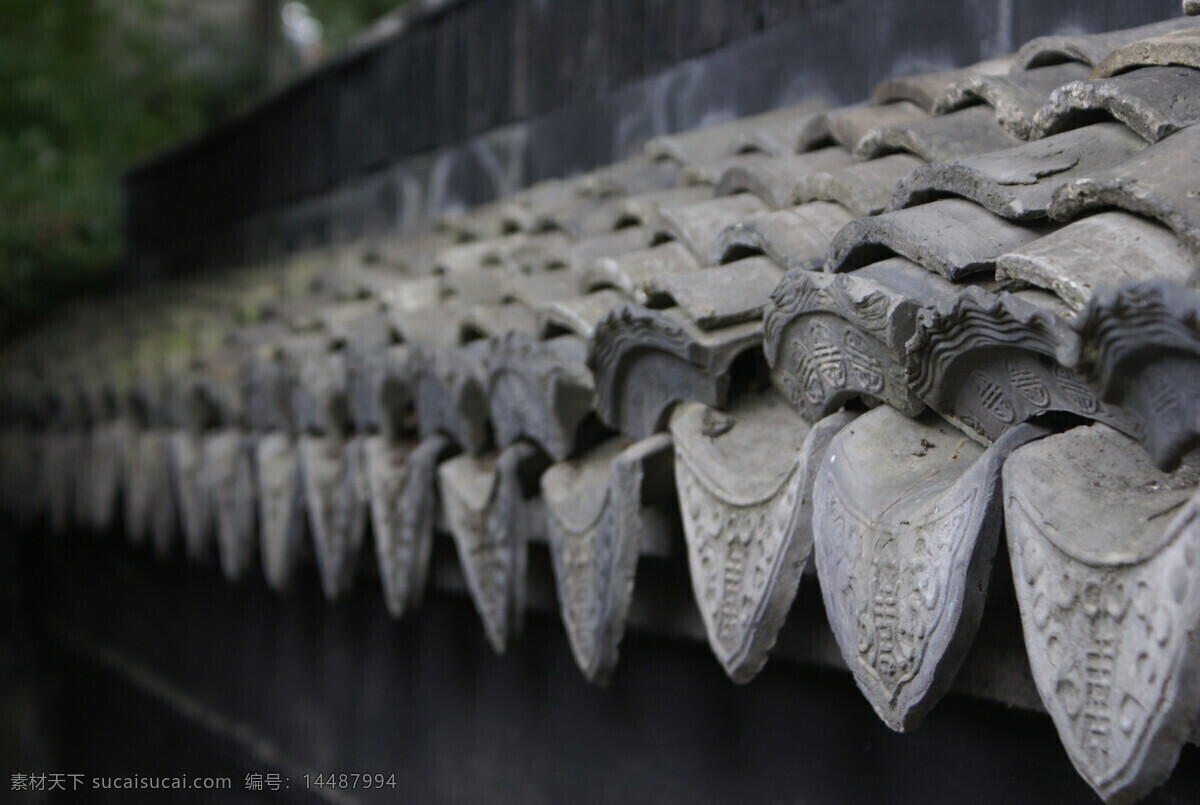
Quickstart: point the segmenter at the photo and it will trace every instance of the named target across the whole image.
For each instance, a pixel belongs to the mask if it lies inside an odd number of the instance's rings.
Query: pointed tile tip
[[[732,682],[738,685],[745,685],[755,679],[765,665],[766,659],[764,656],[763,661],[749,664],[731,664],[721,663],[727,675]]]
[[[923,720],[923,714],[917,715],[911,712],[894,712],[876,708],[876,713],[886,726],[894,732],[901,734],[907,734],[919,727]]]
[[[581,659],[572,647],[572,657],[585,681],[594,686],[601,689],[607,689],[610,683],[612,675],[616,665],[615,661],[608,663],[602,663],[598,658],[586,659]]]
[[[603,671],[598,671],[591,674],[584,674],[588,681],[597,687],[605,690],[609,687],[611,679],[611,669],[607,669]]]

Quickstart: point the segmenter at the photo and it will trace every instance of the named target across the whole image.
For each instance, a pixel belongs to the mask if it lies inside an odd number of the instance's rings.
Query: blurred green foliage
[[[112,278],[122,258],[120,175],[135,161],[197,132],[243,105],[264,90],[263,49],[246,23],[248,0],[0,0],[0,335],[70,293]],[[395,6],[395,0],[315,0],[308,4],[326,29],[326,45],[336,47],[373,18]]]
[[[345,44],[372,21],[404,4],[404,0],[305,0],[305,4],[310,8],[313,14],[323,25],[325,46],[327,50],[335,50]]]

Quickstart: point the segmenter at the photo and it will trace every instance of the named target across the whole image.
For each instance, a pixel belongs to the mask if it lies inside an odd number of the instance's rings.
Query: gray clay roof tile
[[[1013,56],[1006,56],[981,62],[960,69],[889,78],[876,85],[871,94],[871,104],[881,105],[898,101],[907,101],[913,103],[928,112],[932,112],[934,104],[946,89],[969,75],[994,75],[1008,73],[1012,66]]]
[[[743,220],[768,212],[769,208],[761,199],[748,193],[717,197],[688,205],[660,209],[651,224],[655,240],[672,239],[683,243],[702,263],[709,264],[716,262],[720,258],[715,252],[719,234],[727,227]]]
[[[1092,73],[1092,77],[1110,77],[1137,67],[1152,66],[1183,66],[1200,68],[1200,27],[1192,26],[1156,35],[1117,47],[1100,62]]]
[[[861,139],[871,130],[878,127],[923,119],[928,115],[922,108],[908,101],[897,101],[879,106],[861,106],[829,111],[815,116],[806,126],[799,136],[798,150],[804,152],[835,145],[839,145],[851,151],[856,149]]]
[[[1107,115],[1125,124],[1149,142],[1156,142],[1180,129],[1200,121],[1200,70],[1183,67],[1145,67],[1110,78],[1099,78],[1067,84],[1053,92],[1047,104],[1034,116],[1032,136],[1038,138],[1091,122],[1098,114]]]
[[[903,256],[953,281],[972,275],[993,270],[998,256],[1035,239],[1042,233],[1036,228],[1012,223],[971,202],[960,199],[945,199],[872,217],[863,217],[850,222],[834,238],[829,249],[825,270],[832,272],[852,271],[892,255]]]
[[[856,156],[860,159],[869,160],[894,152],[910,153],[927,162],[945,162],[1015,146],[1021,141],[1003,127],[990,108],[983,106],[972,106],[916,121],[882,126],[871,130],[859,142]]]
[[[1200,260],[1200,206],[1197,202],[1196,177],[1200,161],[1200,127],[1194,126],[1182,130],[1118,163],[1106,166],[1098,164],[1084,171],[1078,169],[1054,194],[1048,213],[1057,220],[1069,220],[1088,210],[1106,206],[1113,206],[1158,220],[1173,230],[1192,252],[1194,259]]]
[[[1085,66],[1073,63],[1065,63],[1001,75],[969,75],[947,89],[934,103],[934,114],[941,114],[982,102],[993,108],[996,120],[1016,138],[1029,139],[1034,114],[1044,106],[1053,91],[1064,84],[1087,77],[1088,71]]]
[[[1014,220],[1027,220],[1046,217],[1055,191],[1076,179],[1098,170],[1121,165],[1144,149],[1146,143],[1123,125],[1115,123],[1098,123],[996,152],[970,157],[950,163],[922,165],[901,180],[891,203],[894,210],[944,196],[957,195],[978,203],[1000,216]]]
[[[1198,705],[1197,691],[1176,681],[1183,668],[1196,662],[1195,646],[1165,623],[1189,622],[1200,609],[1200,596],[1188,585],[1175,586],[1170,596],[1159,594],[1175,568],[1189,567],[1198,542],[1195,468],[1168,474],[1154,468],[1134,441],[1098,423],[1053,435],[1016,450],[1004,468],[1005,510],[1013,572],[1034,679],[1077,771],[1106,801],[1132,801],[1163,781],[1174,762],[1138,762],[1137,755],[1150,745],[1165,758],[1176,759]],[[1070,689],[1072,670],[1083,664],[1097,620],[1088,606],[1044,606],[1048,594],[1062,600],[1088,589],[1129,590],[1129,596],[1097,613],[1101,626],[1120,630],[1122,647],[1111,651],[1111,668],[1126,697],[1146,704],[1126,714],[1121,729],[1104,752],[1092,751],[1085,733],[1074,728],[1075,702]],[[1136,672],[1138,657],[1155,656],[1155,680]],[[1149,606],[1167,606],[1171,614],[1154,622]]]
[[[843,167],[852,161],[852,153],[839,146],[831,146],[819,150],[775,158],[750,164],[741,164],[729,168],[720,179],[716,192],[720,195],[747,192],[757,196],[773,209],[780,209],[794,204],[797,188],[809,174]]]
[[[759,152],[751,152],[738,154],[708,163],[693,165],[685,169],[681,178],[681,184],[692,184],[716,186],[726,172],[740,168],[753,171],[756,166],[773,161],[770,155]]]
[[[773,260],[762,257],[750,257],[732,263],[685,274],[668,275],[652,279],[649,283],[651,296],[661,294],[684,310],[695,324],[703,329],[712,329],[759,318],[764,305],[784,272]]]
[[[1164,33],[1196,26],[1195,21],[1179,18],[1175,18],[1133,28],[1103,33],[1047,36],[1033,39],[1019,49],[1014,62],[1013,71],[1069,61],[1079,62],[1094,67],[1115,49],[1124,45]]]
[[[711,199],[713,194],[712,188],[704,185],[684,185],[624,198],[606,208],[603,213],[607,218],[611,229],[633,225],[650,225],[660,209],[689,205]]]
[[[815,201],[761,215],[728,227],[719,236],[717,248],[722,257],[717,262],[727,262],[736,256],[752,253],[763,253],[786,269],[813,269],[822,266],[833,235],[854,218],[841,204]]]
[[[735,155],[755,139],[755,131],[762,130],[776,136],[781,126],[786,129],[800,121],[804,121],[824,105],[818,101],[808,100],[793,105],[754,116],[732,120],[678,134],[659,137],[651,140],[646,144],[645,153],[655,160],[672,161],[684,166],[708,163]]]
[[[648,303],[647,281],[657,276],[698,270],[701,266],[700,261],[683,245],[675,240],[649,248],[619,256],[598,258],[582,275],[580,281],[582,290],[589,291],[607,288],[617,289],[639,304]]]
[[[1016,279],[1054,292],[1073,309],[1082,310],[1097,287],[1160,278],[1186,284],[1195,272],[1195,264],[1191,254],[1171,231],[1153,221],[1121,211],[1106,211],[1080,219],[1042,237],[1005,253],[997,261],[996,279]]]
[[[900,182],[923,164],[922,160],[909,154],[897,153],[831,170],[817,172],[806,176],[797,187],[794,200],[798,202],[823,201],[839,203],[857,216],[865,216],[877,214],[887,209]]]

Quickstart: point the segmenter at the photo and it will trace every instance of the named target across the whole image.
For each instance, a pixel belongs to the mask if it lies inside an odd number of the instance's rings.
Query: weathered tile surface
[[[969,75],[947,88],[935,102],[933,108],[935,114],[942,114],[983,102],[992,108],[995,118],[1011,135],[1022,140],[1030,139],[1034,116],[1045,104],[1052,92],[1063,85],[1086,77],[1089,71],[1085,65],[1069,62],[1061,64],[1013,72],[1006,75]]]
[[[823,272],[791,271],[774,291],[764,322],[764,351],[775,387],[810,421],[816,421],[858,397],[886,401],[909,416],[917,416],[926,406],[909,385],[906,374],[906,344],[915,332],[918,314],[925,305],[955,298],[951,284],[902,258],[894,258],[849,274],[832,275]]]
[[[1074,369],[1080,352],[1080,338],[1059,313],[1057,299],[1041,291],[993,294],[979,287],[969,287],[952,300],[923,310],[914,337],[908,344],[910,385],[923,401],[969,433],[985,441],[996,440],[1011,427],[1048,412],[1068,412],[1081,418],[1105,422],[1125,432],[1136,432],[1136,425],[1127,412],[1104,401]]]
[[[780,209],[788,206],[796,200],[797,189],[807,175],[819,171],[827,171],[848,165],[852,160],[851,152],[839,146],[831,146],[813,151],[774,158],[747,165],[734,166],[725,171],[717,184],[716,191],[719,195],[747,192],[757,196],[773,209]]]
[[[1040,37],[1032,40],[1020,48],[1015,58],[1013,69],[1028,69],[1039,66],[1067,61],[1077,61],[1094,67],[1115,49],[1139,40],[1196,25],[1194,21],[1176,18],[1124,30],[1091,34],[1063,35]]]
[[[1014,146],[1020,143],[1019,139],[1007,131],[997,120],[993,110],[985,106],[970,106],[943,114],[915,121],[878,127],[869,131],[858,143],[856,155],[863,159],[874,159],[896,151],[910,153],[927,162],[947,162]]]
[[[1005,509],[1014,581],[1034,678],[1070,758],[1083,778],[1108,802],[1129,802],[1161,782],[1170,772],[1200,710],[1200,689],[1191,683],[1199,657],[1191,632],[1200,614],[1200,595],[1194,570],[1200,551],[1200,503],[1194,466],[1167,475],[1153,467],[1136,443],[1101,425],[1092,424],[1017,449],[1004,469]]]
[[[1042,432],[1030,426],[1014,429],[985,450],[931,413],[911,420],[888,406],[881,406],[854,421],[833,438],[815,481],[813,526],[816,556],[827,612],[842,653],[861,690],[886,724],[899,732],[913,729],[948,688],[976,632],[983,607],[1001,521],[1000,471],[1008,452]]]
[[[528,443],[519,442],[502,451],[481,457],[465,455],[443,462],[437,470],[445,521],[455,541],[467,585],[481,618],[487,638],[497,653],[504,653],[512,639],[520,633],[524,614],[526,558],[526,543],[543,534],[545,513],[538,491],[537,478],[546,465],[545,459]]]
[[[1051,217],[1060,220],[1070,220],[1088,210],[1112,206],[1159,220],[1174,231],[1190,249],[1194,259],[1200,258],[1200,205],[1196,204],[1194,176],[1200,163],[1200,126],[1185,129],[1111,166],[1096,165],[1085,172],[1078,171],[1056,191],[1048,211]]]
[[[1043,229],[1012,223],[971,202],[954,198],[939,200],[876,216],[856,219],[841,229],[830,244],[825,269],[830,272],[852,271],[893,255],[902,256],[952,281],[993,270],[997,258],[1004,253],[1036,239]]]
[[[674,488],[670,478],[671,440],[667,434],[657,434],[627,447],[618,439],[611,439],[577,458],[551,466],[541,477],[541,490],[546,512],[547,538],[551,551],[561,613],[574,659],[588,680],[604,686],[615,668],[633,594],[638,558],[644,553],[668,555],[677,533]]]
[[[814,201],[751,218],[722,230],[715,249],[720,256],[718,262],[726,263],[750,254],[762,253],[786,270],[814,270],[823,267],[826,253],[835,234],[853,219],[853,215],[842,205],[829,202]]]
[[[882,82],[868,104],[831,110],[812,102],[657,140],[638,155],[581,177],[551,178],[414,234],[392,233],[316,248],[239,272],[188,278],[66,306],[54,324],[0,350],[0,506],[18,522],[72,539],[80,530],[118,528],[137,542],[203,562],[215,551],[231,580],[261,565],[272,588],[318,580],[331,598],[378,577],[391,616],[412,613],[429,581],[472,595],[489,641],[502,652],[519,633],[526,594],[544,608],[551,593],[525,567],[529,543],[547,543],[570,650],[587,679],[602,683],[612,674],[627,621],[707,639],[730,678],[745,682],[776,652],[838,665],[840,654],[885,722],[912,729],[951,684],[1027,708],[1037,705],[1024,654],[986,643],[955,677],[980,618],[999,527],[1000,467],[1011,449],[1050,430],[1076,429],[1017,449],[1003,472],[1017,596],[1039,689],[1081,774],[1108,800],[1128,801],[1165,777],[1187,735],[1199,735],[1190,643],[1195,452],[1200,447],[1197,211],[1195,22],[1172,20],[1135,30],[1043,38],[998,61]],[[803,572],[817,575],[837,640],[780,632]],[[458,548],[459,567],[430,560],[443,530]],[[675,589],[688,566],[696,607]]]
[[[1073,181],[1095,172],[1123,164],[1145,148],[1144,141],[1120,123],[1099,123],[1004,150],[947,163],[918,166],[899,182],[891,207],[896,210],[945,196],[962,196],[1005,218],[1020,221],[1046,217],[1055,191]]]
[[[1031,137],[1039,138],[1085,124],[1099,114],[1106,114],[1124,123],[1149,142],[1156,142],[1184,127],[1200,122],[1200,71],[1184,67],[1147,67],[1109,78],[1098,78],[1066,84],[1054,91],[1046,105],[1034,116]]]
[[[398,443],[380,437],[369,437],[364,444],[363,468],[369,493],[370,514],[376,553],[376,560],[385,603],[390,615],[399,618],[418,605],[423,597],[433,543],[437,501],[436,484],[436,467],[453,449],[448,438],[434,434],[416,443],[409,441]]]
[[[723,404],[730,383],[729,370],[737,357],[760,346],[762,331],[761,321],[750,321],[709,331],[698,328],[680,308],[657,310],[626,304],[613,309],[599,324],[589,345],[588,364],[597,381],[597,414],[603,422],[631,439],[643,439],[666,427],[670,406],[679,401],[692,400],[715,406]]]
[[[1162,278],[1186,284],[1197,270],[1190,253],[1172,232],[1153,221],[1123,212],[1111,211],[1088,216],[1007,252],[996,260],[996,278],[1021,280],[1054,293],[1074,310],[1082,310],[1097,288],[1128,282]]]
[[[923,163],[921,159],[910,154],[896,153],[832,170],[815,172],[806,176],[796,190],[794,200],[798,202],[820,201],[835,202],[845,207],[858,217],[878,214],[888,208],[900,182]]]
[[[1200,352],[1200,301],[1195,290],[1163,281],[1124,284],[1097,291],[1075,324],[1081,338],[1080,372],[1104,399],[1119,404],[1134,426],[1126,432],[1140,440],[1159,467],[1174,468],[1186,453],[1194,449],[1200,436],[1200,416],[1196,406],[1200,398],[1200,376],[1196,362]]]
[[[733,681],[746,683],[761,670],[791,607],[812,547],[810,523],[812,476],[833,430],[853,417],[841,416],[815,432],[773,391],[739,400],[727,413],[696,403],[682,404],[673,414],[670,427],[675,447],[675,472],[694,595],[705,624],[711,649]]]

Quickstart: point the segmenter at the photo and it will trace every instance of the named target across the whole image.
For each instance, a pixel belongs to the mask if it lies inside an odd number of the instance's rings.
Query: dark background
[[[912,735],[894,734],[879,722],[846,673],[775,659],[750,685],[733,686],[702,643],[634,632],[623,643],[621,663],[608,690],[588,685],[573,664],[560,622],[544,614],[530,615],[524,638],[503,658],[491,652],[469,598],[436,592],[414,616],[400,623],[389,619],[376,586],[364,582],[347,601],[329,605],[321,598],[315,573],[288,596],[275,596],[259,578],[233,586],[216,571],[133,550],[117,539],[77,535],[64,542],[8,532],[4,575],[10,664],[2,715],[17,733],[0,739],[4,769],[106,775],[216,775],[232,777],[233,791],[168,797],[183,802],[726,803],[928,803],[1099,802],[1072,769],[1048,717],[951,693]],[[395,773],[397,787],[377,794],[304,790],[303,773]],[[1200,789],[1200,753],[1189,745],[1169,783],[1145,802],[1196,803]],[[270,772],[290,778],[289,791],[255,797],[244,790],[245,774]],[[164,802],[159,792],[88,793],[46,801]],[[439,564],[455,562],[449,540],[439,540]],[[4,778],[0,801],[36,801],[8,791]]]

